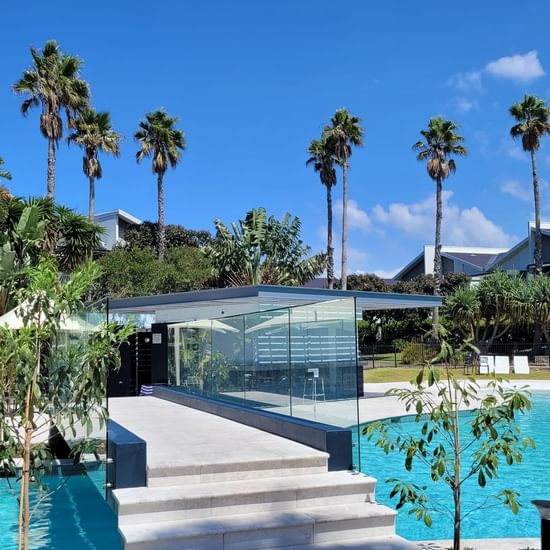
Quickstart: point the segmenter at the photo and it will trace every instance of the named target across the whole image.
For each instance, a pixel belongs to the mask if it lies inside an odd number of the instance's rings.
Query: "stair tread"
[[[381,537],[369,537],[365,539],[336,542],[315,543],[295,546],[289,546],[284,550],[419,550],[418,545],[396,535]]]
[[[371,477],[347,471],[325,472],[318,474],[304,474],[296,476],[287,476],[240,480],[198,484],[185,484],[166,487],[150,487],[123,489],[117,489],[113,493],[120,507],[128,504],[133,504],[199,498],[207,498],[223,496],[263,493],[271,491],[299,491],[303,489],[320,489],[326,487],[351,487],[358,485],[375,484],[376,480]]]
[[[211,473],[218,473],[230,471],[241,471],[275,469],[293,468],[317,466],[326,466],[329,457],[328,453],[316,450],[314,454],[300,454],[284,456],[263,457],[253,458],[237,462],[225,459],[224,457],[206,462],[193,464],[183,463],[177,460],[171,461],[156,461],[155,464],[148,467],[148,473],[149,477],[156,477],[173,476],[176,472],[182,475],[188,475]]]
[[[209,534],[216,534],[283,527],[290,527],[302,525],[326,523],[330,521],[341,521],[365,518],[392,517],[396,515],[395,511],[381,504],[369,503],[360,503],[352,505],[336,505],[328,507],[316,507],[282,511],[262,512],[221,516],[175,521],[161,521],[121,526],[121,530],[125,539],[129,543],[160,539],[197,536]]]

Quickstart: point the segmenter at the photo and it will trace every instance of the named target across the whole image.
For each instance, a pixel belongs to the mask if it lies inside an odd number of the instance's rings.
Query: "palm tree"
[[[181,157],[181,151],[185,150],[186,144],[184,132],[174,127],[178,120],[176,117],[170,117],[164,110],[160,109],[146,114],[146,120],[140,121],[138,131],[134,134],[134,138],[140,145],[140,149],[136,154],[136,159],[138,163],[145,157],[152,157],[152,170],[157,176],[158,198],[158,218],[159,236],[158,249],[159,259],[163,260],[165,245],[164,202],[164,192],[163,179],[169,164],[172,168],[176,167]]]
[[[99,151],[118,156],[120,151],[119,146],[122,137],[112,129],[109,112],[98,112],[90,107],[83,110],[74,123],[74,132],[67,137],[69,143],[75,143],[83,148],[84,152],[83,163],[83,171],[89,181],[89,221],[94,222],[95,200],[95,181],[102,178],[102,168],[98,156]]]
[[[343,108],[337,110],[330,123],[324,130],[324,135],[334,160],[342,169],[342,201],[343,205],[342,218],[342,240],[341,263],[341,286],[342,290],[347,290],[347,243],[348,223],[347,218],[348,196],[348,178],[349,160],[352,154],[352,146],[363,146],[363,130],[360,124],[360,118],[353,116],[347,109]]]
[[[2,157],[0,157],[0,178],[6,179],[7,180],[11,180],[12,178],[12,176],[10,172],[6,170],[2,169],[3,164],[4,166],[4,161]]]
[[[334,166],[334,159],[328,146],[326,137],[323,133],[320,140],[312,140],[307,151],[312,156],[306,161],[306,165],[313,165],[314,170],[319,173],[320,182],[326,187],[327,199],[327,269],[327,285],[329,289],[333,289],[334,277],[334,261],[333,232],[332,187],[337,183],[336,172]]]
[[[534,252],[535,274],[540,275],[543,269],[542,246],[542,238],[540,226],[540,193],[536,157],[536,153],[540,145],[540,138],[546,134],[550,134],[550,124],[549,120],[550,110],[546,105],[545,101],[535,96],[526,94],[523,100],[511,106],[509,111],[518,123],[511,128],[510,133],[513,138],[521,138],[523,150],[530,153],[531,158],[535,213],[535,247]]]
[[[65,110],[70,127],[77,112],[87,105],[89,98],[89,88],[87,83],[81,79],[79,73],[81,62],[79,58],[61,52],[56,41],[47,41],[41,53],[34,46],[31,50],[33,66],[25,71],[20,79],[14,84],[13,89],[16,93],[28,96],[21,105],[21,111],[25,116],[31,107],[41,106],[40,125],[41,133],[48,141],[47,196],[53,198],[55,193],[55,172],[56,148],[63,134],[63,123],[60,111]]]
[[[462,143],[465,139],[456,133],[459,125],[440,116],[430,119],[427,129],[420,132],[424,139],[417,142],[413,145],[413,150],[417,151],[417,161],[427,161],[427,171],[430,178],[436,182],[436,215],[434,267],[434,294],[439,295],[441,286],[442,272],[441,249],[441,228],[443,215],[442,208],[442,197],[443,181],[456,171],[456,164],[451,155],[464,156],[468,153]],[[439,319],[437,307],[435,308],[433,318],[433,335],[437,340]]]

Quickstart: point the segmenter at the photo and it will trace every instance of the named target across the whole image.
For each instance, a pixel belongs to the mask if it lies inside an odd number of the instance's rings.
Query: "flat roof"
[[[225,304],[249,306],[257,305],[259,310],[273,309],[275,307],[289,307],[346,298],[355,298],[357,305],[364,310],[424,308],[438,307],[442,305],[442,298],[437,296],[347,290],[349,291],[298,287],[263,285],[233,287],[129,298],[109,300],[109,311],[113,313],[145,313],[168,309],[196,308],[218,306]]]

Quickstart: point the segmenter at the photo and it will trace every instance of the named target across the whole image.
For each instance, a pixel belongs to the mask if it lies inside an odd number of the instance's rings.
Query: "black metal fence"
[[[439,348],[436,344],[417,342],[405,342],[407,343],[362,345],[360,351],[360,362],[364,368],[411,367],[421,365],[437,355]],[[529,364],[534,367],[545,368],[550,368],[550,344],[537,344],[522,342],[495,343],[480,350],[481,354],[500,355],[508,356],[511,360],[516,354],[529,357]],[[472,354],[466,354],[455,361],[457,367],[470,364],[474,365],[479,363],[479,358]]]

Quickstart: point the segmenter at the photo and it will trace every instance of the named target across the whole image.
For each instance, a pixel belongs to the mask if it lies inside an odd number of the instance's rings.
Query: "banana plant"
[[[301,224],[299,218],[286,214],[282,221],[272,216],[268,217],[265,208],[251,209],[244,219],[232,224],[229,229],[219,218],[214,221],[218,236],[204,251],[214,264],[214,275],[228,286],[236,286],[266,284],[288,285],[292,286],[301,285],[322,273],[326,266],[326,254],[310,255],[311,248],[306,246],[300,238]]]

